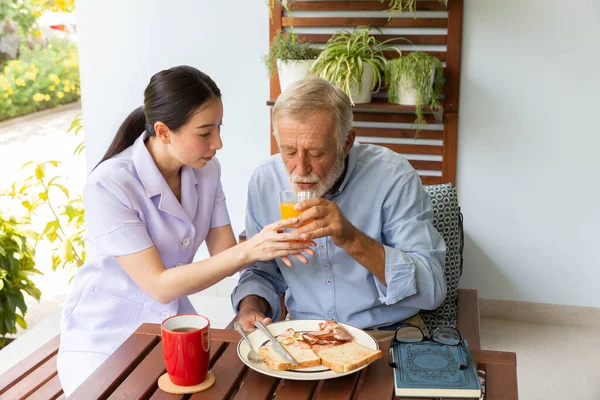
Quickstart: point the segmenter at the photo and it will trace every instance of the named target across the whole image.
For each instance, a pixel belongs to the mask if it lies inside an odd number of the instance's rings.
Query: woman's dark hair
[[[199,107],[212,98],[221,98],[221,93],[215,82],[207,75],[191,66],[178,66],[156,73],[151,79],[144,92],[144,105],[134,110],[123,122],[119,128],[111,144],[99,164],[131,146],[144,130],[151,136],[155,136],[154,125],[158,120],[167,125],[169,129],[176,131],[188,121],[191,116]]]

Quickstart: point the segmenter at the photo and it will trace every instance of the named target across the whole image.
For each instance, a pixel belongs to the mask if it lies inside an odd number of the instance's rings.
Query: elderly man
[[[278,190],[313,191],[317,197],[301,201],[296,207],[303,211],[296,226],[305,239],[316,243],[314,254],[298,254],[296,259],[281,259],[255,264],[242,272],[238,285],[232,293],[232,304],[244,329],[251,330],[256,319],[268,323],[281,317],[280,296],[284,293],[288,317],[294,319],[332,319],[361,328],[393,331],[402,321],[417,315],[420,309],[434,309],[443,302],[446,291],[444,273],[445,243],[431,223],[432,208],[418,175],[404,157],[383,147],[355,143],[356,132],[352,127],[353,117],[350,99],[343,91],[320,78],[309,78],[291,85],[276,101],[272,115],[273,128],[281,153],[271,157],[255,171],[249,183],[246,222],[247,236],[251,237],[266,225],[279,219]]]

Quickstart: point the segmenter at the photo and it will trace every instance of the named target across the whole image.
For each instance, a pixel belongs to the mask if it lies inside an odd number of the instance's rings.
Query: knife
[[[294,365],[298,365],[298,363],[287,351],[281,344],[269,331],[261,321],[255,321],[254,325],[266,335],[271,342],[273,349],[280,355],[288,361]]]

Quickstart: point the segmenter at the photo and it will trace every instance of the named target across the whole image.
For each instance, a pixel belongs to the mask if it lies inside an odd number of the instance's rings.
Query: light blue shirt
[[[385,252],[385,274],[387,286],[342,249],[335,246],[330,237],[316,239],[316,256],[308,256],[310,263],[306,265],[291,257],[295,268],[289,268],[280,260],[258,263],[242,272],[238,285],[232,294],[232,304],[235,311],[243,297],[254,294],[267,299],[272,311],[270,317],[277,321],[281,313],[279,299],[282,293],[286,292],[285,303],[292,319],[332,319],[361,328],[369,328],[390,325],[414,315],[421,309],[435,309],[443,302],[446,292],[444,272],[445,242],[432,224],[432,205],[417,173],[403,156],[381,146],[354,144],[347,159],[347,172],[339,189],[325,198],[335,202],[349,221],[362,232],[383,245]],[[249,184],[246,220],[246,231],[249,238],[259,232],[264,226],[281,219],[278,202],[278,190],[291,190],[287,172],[280,155],[274,155],[254,172]]]

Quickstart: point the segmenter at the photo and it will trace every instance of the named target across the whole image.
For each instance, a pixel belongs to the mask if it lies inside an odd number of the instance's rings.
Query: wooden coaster
[[[174,394],[189,394],[201,392],[206,390],[213,386],[215,382],[215,377],[212,372],[208,371],[205,381],[197,385],[191,386],[179,386],[174,384],[170,379],[167,373],[163,374],[158,380],[158,385],[160,389],[167,393]]]

